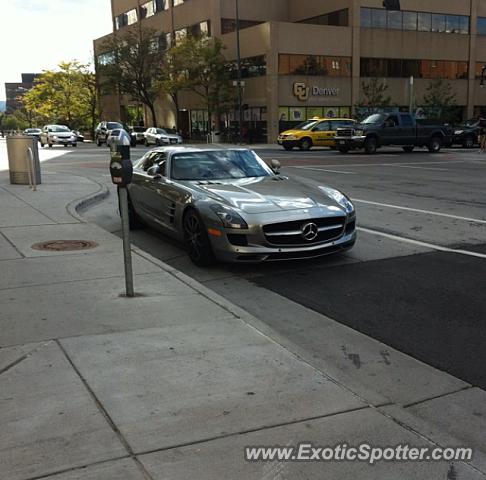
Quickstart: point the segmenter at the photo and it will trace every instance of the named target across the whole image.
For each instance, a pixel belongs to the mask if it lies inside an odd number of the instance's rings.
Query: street
[[[260,319],[279,335],[279,342],[306,352],[310,363],[318,364],[329,354],[324,348],[328,331],[327,323],[318,323],[308,310],[296,308],[295,304],[315,311],[475,386],[486,388],[486,334],[481,321],[486,317],[486,301],[482,289],[486,272],[486,226],[484,181],[486,177],[486,156],[480,156],[476,150],[450,149],[434,155],[421,150],[408,154],[398,149],[387,149],[374,156],[357,153],[343,155],[327,149],[304,152],[267,147],[257,151],[265,160],[278,159],[282,164],[282,174],[312,178],[342,190],[352,198],[357,208],[359,232],[358,242],[351,252],[315,260],[254,265],[221,265],[208,269],[200,269],[191,264],[182,246],[149,229],[132,232],[132,242],[136,246],[192,277]],[[45,174],[51,171],[84,175],[103,183],[109,183],[107,149],[83,144],[76,149],[55,148],[41,152]],[[114,189],[108,199],[83,214],[88,220],[119,236],[121,231]],[[342,361],[351,363],[353,368],[363,371],[367,361],[337,345],[343,356]],[[138,158],[148,149],[139,147],[132,149],[132,159]],[[385,350],[381,361],[387,362]]]

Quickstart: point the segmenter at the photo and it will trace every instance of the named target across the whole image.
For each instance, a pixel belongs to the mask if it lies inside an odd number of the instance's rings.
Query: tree
[[[120,94],[126,95],[148,107],[152,115],[153,125],[157,127],[157,119],[155,107],[155,103],[160,94],[160,86],[156,80],[162,72],[164,61],[164,53],[159,47],[159,38],[155,30],[143,27],[139,22],[138,26],[125,32],[122,39],[119,35],[114,35],[111,39],[104,43],[102,48],[106,52],[113,54],[113,60],[104,65],[98,66],[100,88],[103,92],[117,90]]]
[[[388,87],[385,83],[377,78],[373,78],[367,82],[363,81],[361,85],[362,97],[360,101],[357,105],[357,107],[363,114],[368,115],[372,114],[386,107],[390,106],[391,101],[391,97],[386,94]]]
[[[211,133],[211,121],[213,114],[220,114],[230,105],[234,105],[236,92],[230,81],[228,63],[223,54],[224,46],[220,39],[203,36],[199,37],[188,36],[181,40],[176,49],[176,54],[179,59],[179,64],[186,73],[187,83],[186,87],[198,95],[202,101],[208,113],[209,125],[207,130]]]
[[[455,120],[456,106],[456,94],[453,90],[451,84],[441,79],[435,79],[430,81],[426,89],[423,99],[423,108],[426,116],[430,119],[436,119],[448,122],[452,122]]]
[[[29,119],[35,118],[36,122],[54,122],[65,123],[72,128],[84,128],[89,123],[91,127],[96,122],[96,111],[93,111],[92,105],[97,103],[96,96],[96,89],[91,88],[95,81],[94,75],[89,70],[89,66],[74,61],[70,62],[63,62],[59,64],[58,70],[45,71],[36,81],[33,88],[22,97],[25,114]]]
[[[184,44],[168,49],[165,53],[163,63],[163,67],[157,80],[157,84],[163,94],[168,95],[174,104],[175,116],[175,122],[178,126],[179,98],[179,93],[184,90],[189,88],[191,84],[187,70],[187,63],[190,59],[187,52]]]

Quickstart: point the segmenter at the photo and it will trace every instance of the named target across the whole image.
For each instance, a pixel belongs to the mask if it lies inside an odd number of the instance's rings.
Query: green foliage
[[[179,66],[185,73],[185,83],[184,88],[188,88],[199,96],[208,112],[208,118],[211,118],[212,114],[218,114],[227,110],[229,106],[234,105],[236,97],[236,89],[231,84],[226,60],[223,54],[224,46],[220,39],[204,37],[197,37],[187,36],[173,49]]]
[[[72,128],[83,129],[88,126],[92,128],[96,120],[97,95],[95,78],[86,65],[75,62],[61,62],[56,71],[46,71],[37,79],[33,88],[22,97],[22,101],[26,115],[31,119],[35,118],[35,123],[59,123],[66,124]]]
[[[99,79],[101,89],[104,94],[109,94],[115,92],[129,96],[134,100],[145,105],[150,109],[153,119],[153,125],[157,127],[157,121],[155,109],[155,102],[160,94],[160,86],[158,82],[163,68],[164,60],[164,52],[160,51],[156,31],[139,25],[138,28],[129,29],[124,35],[122,41],[117,34],[103,44],[104,52],[113,52],[114,61],[104,65],[98,65]]]
[[[387,95],[388,87],[385,83],[377,78],[373,78],[368,81],[363,81],[361,85],[361,91],[362,95],[360,101],[357,105],[357,107],[362,114],[369,115],[377,112],[386,107],[389,107],[391,103],[391,97]]]
[[[442,79],[435,79],[430,81],[426,89],[423,99],[423,108],[427,118],[440,120],[446,122],[454,122],[456,115],[456,93],[454,92],[450,83]]]

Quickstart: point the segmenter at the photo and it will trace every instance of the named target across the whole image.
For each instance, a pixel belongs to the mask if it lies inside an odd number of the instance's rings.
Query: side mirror
[[[161,165],[154,165],[147,170],[147,174],[151,176],[155,179],[161,179],[162,177],[162,168],[159,166]]]
[[[280,172],[281,167],[281,163],[277,160],[276,159],[272,159],[270,163],[270,167],[274,173],[278,175]]]

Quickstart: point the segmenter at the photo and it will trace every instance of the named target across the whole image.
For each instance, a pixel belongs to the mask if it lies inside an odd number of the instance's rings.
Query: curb
[[[77,199],[70,202],[66,207],[67,212],[75,219],[82,223],[88,223],[81,215],[81,213],[91,207],[109,197],[110,192],[106,184],[100,184],[100,183],[90,179],[100,187],[98,191],[80,199]]]

